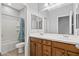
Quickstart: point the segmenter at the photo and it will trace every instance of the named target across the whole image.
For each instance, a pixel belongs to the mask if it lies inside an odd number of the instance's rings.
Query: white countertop
[[[50,34],[46,33],[42,34],[38,33],[30,33],[30,37],[34,37],[44,39],[55,41],[66,43],[72,44],[76,44],[77,45],[78,44],[79,46],[79,36],[71,35],[58,34]]]

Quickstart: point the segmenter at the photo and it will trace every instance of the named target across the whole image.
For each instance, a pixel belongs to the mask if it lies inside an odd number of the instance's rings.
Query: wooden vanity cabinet
[[[52,41],[52,50],[56,52],[52,52],[52,55],[59,56],[79,56],[79,49],[76,48],[74,44],[63,43],[61,42]]]
[[[52,56],[66,56],[67,55],[65,50],[63,48],[62,50],[62,45],[61,47],[59,42],[52,41]]]
[[[51,45],[52,42],[49,40],[43,40],[36,38],[30,38],[30,55],[33,56],[51,56],[52,54],[51,55],[52,51],[51,53],[52,47],[51,48],[52,43]]]
[[[55,52],[55,56],[65,56],[65,51],[63,49],[57,48],[53,48]]]
[[[79,56],[79,49],[76,48],[74,44],[70,44],[61,42],[54,41],[43,39],[35,38],[31,37],[30,40],[30,55],[33,56]]]
[[[36,43],[36,56],[42,56],[42,44],[40,43]]]
[[[35,56],[36,54],[36,50],[35,52],[36,48],[35,42],[30,41],[30,54],[31,56]]]
[[[51,47],[49,46],[43,45],[43,56],[51,56]]]
[[[33,56],[41,56],[42,54],[42,44],[40,43],[42,43],[41,39],[34,38],[30,38],[30,55]]]
[[[43,56],[51,56],[52,54],[52,45],[51,47],[52,43],[51,45],[52,42],[49,40],[43,40],[43,48],[42,46],[43,50]]]

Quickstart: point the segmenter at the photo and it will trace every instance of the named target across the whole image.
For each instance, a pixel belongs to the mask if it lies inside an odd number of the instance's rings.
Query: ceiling
[[[20,10],[24,8],[26,6],[24,4],[20,3],[6,3],[3,5],[6,5],[11,7],[19,11]]]
[[[39,10],[42,11],[47,11],[58,8],[71,4],[73,3],[40,3],[38,4],[39,6]]]
[[[34,4],[35,5],[37,5],[38,10],[41,11],[46,11],[46,10],[58,8],[65,5],[69,5],[68,4],[62,3],[30,3],[32,6],[33,9],[33,6],[35,10]],[[7,5],[17,10],[20,10],[24,8],[25,7],[24,3],[5,3],[5,5]],[[45,7],[45,4],[49,4],[47,5]],[[29,4],[29,3],[28,3],[28,4]]]

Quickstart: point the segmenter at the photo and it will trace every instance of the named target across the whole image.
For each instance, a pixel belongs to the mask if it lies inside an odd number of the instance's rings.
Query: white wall
[[[73,4],[72,4],[62,7],[52,10],[49,11],[48,16],[48,26],[47,31],[50,33],[58,33],[58,18],[56,17],[60,16],[58,17],[68,15],[70,14],[70,11],[73,11]]]
[[[19,19],[18,17],[19,17],[19,12],[12,8],[2,5],[2,35],[4,36],[2,37],[2,42],[1,42],[1,45],[2,47],[1,47],[1,51],[2,53],[6,53],[6,52],[10,51],[16,48],[16,44],[18,40],[17,40],[16,24],[18,19]],[[6,14],[6,15],[3,14]],[[8,15],[10,15],[8,16]],[[6,15],[7,15],[7,16]]]
[[[0,4],[0,53],[1,51],[1,2]]]
[[[26,4],[27,6],[27,20],[25,20],[25,30],[26,28],[25,32],[25,43],[26,41],[25,46],[25,54],[26,56],[31,54],[28,53],[30,53],[29,42],[29,35],[31,31],[31,13],[36,14],[37,10],[36,12],[37,8],[38,7],[34,4]],[[26,27],[26,26],[27,26],[28,27]]]

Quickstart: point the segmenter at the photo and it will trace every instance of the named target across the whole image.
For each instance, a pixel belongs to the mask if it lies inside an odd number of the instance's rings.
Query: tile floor
[[[2,55],[3,56],[24,56],[24,53],[19,54],[16,48],[15,50],[14,50]]]

